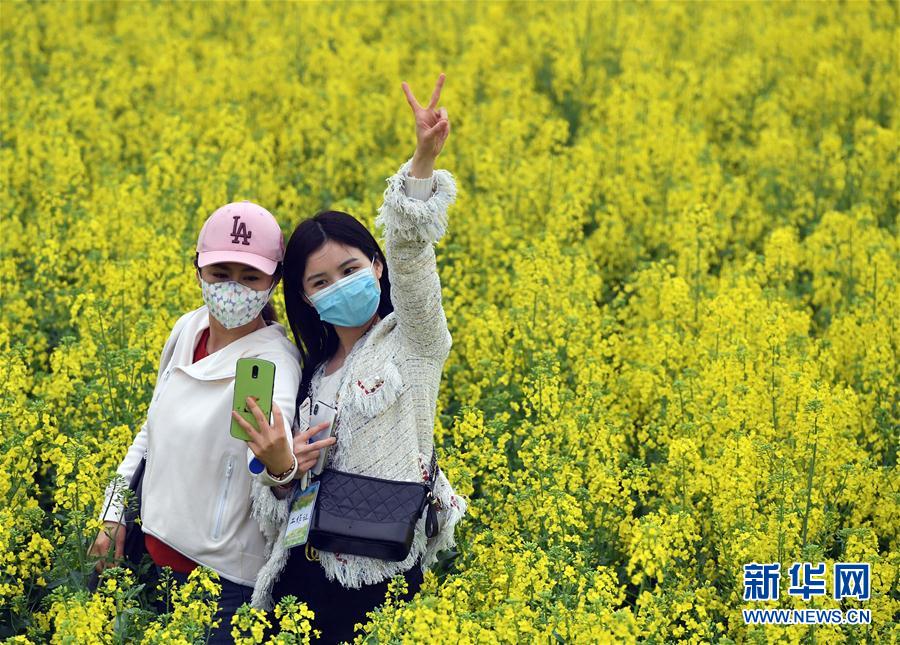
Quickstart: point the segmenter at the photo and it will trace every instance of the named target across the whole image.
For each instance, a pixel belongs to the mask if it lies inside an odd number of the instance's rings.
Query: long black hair
[[[381,291],[377,312],[382,319],[394,310],[390,297],[390,284],[387,266],[382,250],[368,229],[350,214],[339,211],[322,211],[300,222],[293,232],[287,245],[283,262],[284,270],[283,277],[285,308],[288,321],[301,356],[302,375],[297,401],[298,405],[307,396],[312,375],[319,364],[332,356],[338,348],[339,339],[332,323],[321,321],[315,308],[303,299],[303,278],[309,256],[330,240],[361,250],[370,258],[380,259],[383,267],[380,283]]]

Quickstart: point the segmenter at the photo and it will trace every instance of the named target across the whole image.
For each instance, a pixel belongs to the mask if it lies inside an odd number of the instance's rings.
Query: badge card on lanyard
[[[295,487],[295,492],[291,503],[289,516],[284,535],[284,547],[289,548],[305,544],[308,538],[310,525],[319,487],[319,482],[315,481],[304,490],[299,487]]]

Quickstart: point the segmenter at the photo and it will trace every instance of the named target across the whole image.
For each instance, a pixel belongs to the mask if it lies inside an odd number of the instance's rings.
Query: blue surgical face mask
[[[323,322],[329,322],[340,327],[358,327],[367,322],[377,310],[380,300],[380,292],[374,272],[374,258],[373,264],[339,280],[322,290],[308,296]]]

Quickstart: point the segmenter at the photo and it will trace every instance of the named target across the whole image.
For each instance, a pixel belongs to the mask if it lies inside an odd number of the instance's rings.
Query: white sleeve
[[[124,507],[122,503],[122,496],[146,451],[148,441],[146,420],[135,437],[124,458],[118,467],[116,472],[119,477],[115,478],[106,488],[105,497],[100,518],[103,521],[123,522]]]
[[[405,176],[404,187],[405,192],[408,197],[422,201],[426,201],[435,193],[436,184],[434,175],[427,178],[416,178],[409,175]]]
[[[434,246],[445,234],[448,220],[447,210],[456,201],[456,184],[452,174],[443,169],[435,169],[431,178],[421,179],[409,177],[411,158],[401,166],[397,173],[387,179],[388,186],[374,223],[383,230],[385,240],[384,251],[391,281],[391,298],[400,334],[413,354],[445,361],[452,342],[442,304],[441,284],[437,270]],[[416,196],[427,196],[427,200],[421,200]]]

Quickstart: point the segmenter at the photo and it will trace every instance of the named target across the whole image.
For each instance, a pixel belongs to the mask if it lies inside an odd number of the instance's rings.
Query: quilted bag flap
[[[421,514],[426,502],[427,488],[424,484],[381,479],[326,469],[319,478],[321,483],[318,502],[320,512],[339,516],[351,520],[373,522],[394,522],[407,521]]]

